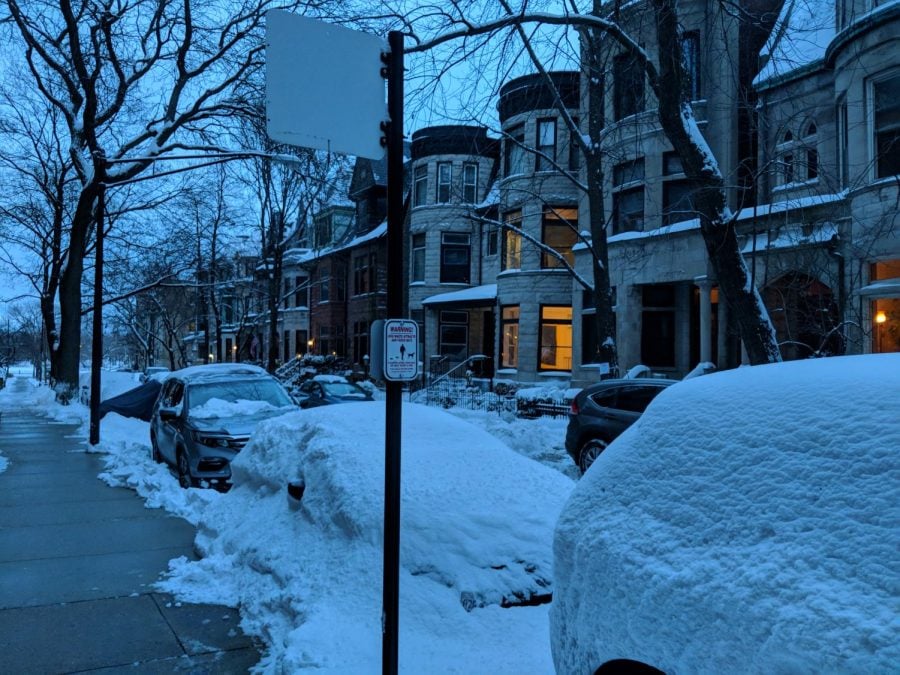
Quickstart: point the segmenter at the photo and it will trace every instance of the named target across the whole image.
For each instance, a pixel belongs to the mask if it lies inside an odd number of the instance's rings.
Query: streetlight
[[[292,155],[248,150],[236,150],[211,153],[188,153],[181,155],[152,156],[108,159],[101,150],[94,154],[94,161],[98,188],[95,215],[96,230],[95,252],[94,299],[92,329],[92,350],[89,443],[96,446],[99,442],[100,418],[99,414],[101,379],[102,347],[102,296],[104,224],[107,188],[136,183],[235,160],[258,158],[300,167],[300,160]],[[201,159],[206,161],[150,175],[137,177],[108,184],[108,170],[111,165],[120,164],[151,163],[162,161],[189,160]],[[210,354],[211,362],[214,355]]]

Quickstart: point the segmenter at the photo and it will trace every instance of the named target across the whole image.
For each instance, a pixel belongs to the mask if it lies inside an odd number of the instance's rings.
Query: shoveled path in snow
[[[74,425],[57,424],[30,411],[5,409],[0,418],[0,452],[10,464],[0,475],[0,673],[116,672],[126,668],[139,672],[246,672],[260,656],[238,627],[238,611],[221,606],[180,604],[152,588],[172,557],[193,556],[194,529],[185,521],[166,515],[164,511],[145,508],[142,500],[131,490],[107,486],[96,477],[104,469],[98,458],[85,452]],[[28,389],[24,378],[13,378],[9,387]]]

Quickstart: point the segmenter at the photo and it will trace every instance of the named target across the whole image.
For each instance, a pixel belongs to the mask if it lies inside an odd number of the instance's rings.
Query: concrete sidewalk
[[[0,474],[0,673],[138,672],[143,673],[183,672],[242,673],[259,661],[258,652],[240,630],[237,610],[214,605],[178,605],[170,596],[153,591],[153,584],[174,556],[193,557],[194,527],[157,509],[148,509],[132,490],[110,487],[96,478],[103,465],[97,456],[85,454],[75,426],[54,423],[31,412],[4,410],[0,420],[0,453],[10,461],[7,470]],[[14,377],[8,385],[25,393],[28,383]]]

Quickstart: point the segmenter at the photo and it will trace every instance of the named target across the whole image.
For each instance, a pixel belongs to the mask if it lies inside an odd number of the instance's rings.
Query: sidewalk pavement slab
[[[84,452],[84,443],[75,425],[54,423],[31,411],[4,409],[0,418],[0,451],[10,464],[0,475],[0,673],[122,672],[151,673],[178,672],[244,673],[260,660],[253,642],[240,631],[238,610],[221,606],[180,603],[153,588],[173,557],[196,558],[193,549],[194,527],[160,510],[147,508],[132,490],[109,487],[96,477],[104,468],[98,457]],[[11,382],[15,388],[26,383]]]

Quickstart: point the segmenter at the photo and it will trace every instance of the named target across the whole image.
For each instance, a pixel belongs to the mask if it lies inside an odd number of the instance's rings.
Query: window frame
[[[413,203],[414,207],[422,206],[427,204],[428,163],[423,163],[416,166],[414,178]]]
[[[643,184],[632,187],[624,188],[613,193],[613,219],[612,226],[614,235],[625,232],[636,231],[643,231],[646,221],[645,189]],[[635,196],[640,194],[640,214],[639,219],[633,218],[631,214],[637,214],[638,210],[629,211],[627,220],[623,220],[622,203],[626,198]]]
[[[441,232],[440,266],[440,283],[470,284],[471,280],[471,237],[470,233],[448,232]],[[448,254],[465,251],[466,263],[448,263],[446,259]],[[455,275],[450,273],[456,267],[460,273],[464,270],[465,274]],[[459,237],[459,241],[452,241],[454,237]],[[465,236],[465,243],[461,240]]]
[[[557,119],[554,117],[543,117],[536,120],[535,131],[535,147],[537,151],[535,154],[535,171],[551,171],[555,170],[557,141]],[[542,144],[542,130],[545,126],[549,126],[552,133],[552,141],[548,144]],[[543,155],[547,155],[546,159]]]
[[[574,268],[574,255],[573,248],[578,242],[578,210],[576,206],[562,207],[546,206],[543,211],[541,229],[541,241],[544,245],[549,246],[562,255],[570,267]],[[563,231],[571,238],[571,244],[558,247],[548,242],[548,228]],[[541,269],[562,269],[566,266],[558,259],[545,251],[541,251]],[[574,212],[574,216],[565,217],[567,212]]]
[[[435,204],[445,204],[450,203],[452,194],[452,181],[453,179],[452,162],[446,161],[441,162],[437,162],[436,169],[436,183]],[[444,180],[443,171],[446,168],[446,180]]]
[[[425,282],[427,237],[427,233],[423,232],[413,234],[411,238],[411,262],[410,266],[411,282]],[[421,257],[420,265],[418,264]],[[421,272],[420,276],[416,275]]]
[[[625,53],[615,56],[613,62],[613,117],[616,122],[645,111],[646,105],[646,88],[644,71],[630,54]]]
[[[681,44],[686,74],[689,80],[684,84],[687,90],[688,101],[697,101],[702,99],[701,79],[700,46],[700,32],[696,30],[684,31],[681,38]]]
[[[479,166],[477,162],[464,162],[462,174],[462,190],[463,202],[469,204],[476,204],[478,200],[478,184]],[[469,170],[473,170],[473,175],[470,181]]]
[[[525,125],[523,123],[514,126],[507,130],[504,139],[504,177],[526,173],[524,141],[525,139]],[[515,163],[518,170],[513,170],[513,163]]]
[[[502,232],[501,245],[501,271],[514,270],[522,270],[522,234],[504,225]],[[512,224],[520,230],[522,226],[523,213],[521,209],[515,209],[505,213],[503,217],[505,223]],[[512,261],[516,261],[514,266],[509,263]]]
[[[538,321],[538,346],[537,360],[538,372],[564,372],[572,370],[574,350],[573,317],[573,309],[571,305],[540,304],[539,308]],[[568,344],[545,344],[545,327],[555,327],[558,326],[568,326]],[[568,320],[564,319],[545,317],[545,310],[552,309],[566,309],[569,313]],[[559,358],[556,352],[568,350],[568,367],[558,367]],[[547,350],[552,350],[553,356],[552,364],[546,360],[550,352]],[[554,331],[555,335],[559,335]]]
[[[462,355],[460,360],[464,360],[468,357],[469,347],[468,343],[469,339],[469,327],[470,319],[468,311],[458,310],[441,310],[438,315],[438,353],[442,356],[450,355],[444,346],[455,345],[462,346],[462,350],[455,350]],[[464,337],[464,341],[445,341],[445,334],[452,330],[461,330]]]
[[[893,68],[870,78],[868,83],[867,92],[868,114],[869,120],[868,141],[870,150],[872,178],[876,180],[889,179],[900,175],[900,98],[894,99],[891,110],[896,110],[897,121],[890,125],[885,134],[892,134],[891,146],[892,152],[883,153],[885,157],[893,160],[894,166],[886,165],[886,171],[897,170],[889,173],[882,173],[881,161],[882,153],[878,151],[881,144],[877,122],[877,113],[876,88],[886,82],[897,80],[895,85],[900,91],[900,69]]]
[[[668,226],[676,223],[688,221],[698,217],[693,199],[694,187],[691,181],[686,179],[676,179],[663,182],[662,216],[661,220],[662,226]],[[682,191],[679,198],[675,204],[672,203],[670,192],[676,190]],[[675,209],[674,207],[682,205],[686,196],[688,209],[679,208]],[[686,214],[685,217],[679,214]]]
[[[518,369],[519,352],[518,343],[521,312],[520,305],[516,304],[514,305],[505,305],[501,306],[500,315],[500,360],[501,368],[509,368]],[[510,331],[511,340],[516,344],[507,344],[507,327],[515,326],[515,330]],[[507,310],[514,311],[516,316],[507,316]]]

